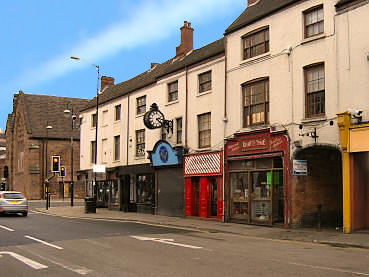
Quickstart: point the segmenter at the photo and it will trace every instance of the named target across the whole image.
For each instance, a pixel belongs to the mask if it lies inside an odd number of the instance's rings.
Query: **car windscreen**
[[[3,196],[4,199],[24,199],[24,198],[23,194],[19,193],[4,193]]]

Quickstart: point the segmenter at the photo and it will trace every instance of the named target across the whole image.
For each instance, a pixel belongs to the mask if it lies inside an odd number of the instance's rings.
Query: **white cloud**
[[[68,56],[75,56],[82,57],[87,60],[97,63],[103,59],[113,56],[119,51],[156,41],[161,40],[178,31],[178,27],[182,24],[184,19],[189,20],[205,21],[220,15],[226,11],[232,9],[238,9],[246,4],[242,1],[238,0],[146,0],[140,2],[134,9],[130,18],[121,21],[114,24],[92,37],[78,43],[66,52],[59,55],[45,63],[23,73],[19,79],[14,81],[18,86],[27,87],[55,79],[81,67],[86,66],[84,63],[72,62]]]

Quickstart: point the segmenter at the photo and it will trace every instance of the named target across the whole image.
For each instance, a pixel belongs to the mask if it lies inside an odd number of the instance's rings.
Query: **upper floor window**
[[[163,127],[161,127],[161,140],[166,140],[167,138],[167,133],[165,128]]]
[[[108,110],[104,110],[102,113],[102,126],[104,126],[108,125]]]
[[[269,27],[256,31],[246,35],[242,38],[243,46],[243,58],[244,60],[269,52]]]
[[[90,147],[90,151],[91,157],[90,155],[90,160],[92,164],[96,164],[96,141],[91,141]]]
[[[141,129],[136,131],[136,155],[137,157],[144,156],[145,154],[145,129]]]
[[[177,127],[176,136],[176,143],[178,144],[182,144],[182,118],[177,118],[176,121],[176,129]]]
[[[170,102],[178,100],[178,81],[174,81],[176,82],[169,83],[168,86],[168,102]]]
[[[306,116],[307,118],[316,116],[320,116],[325,114],[325,77],[324,64],[319,64],[317,65],[309,66],[304,69],[305,75],[305,80],[306,102]]]
[[[97,118],[96,114],[92,114],[91,127],[96,127],[97,122]]]
[[[115,121],[119,121],[121,118],[121,105],[119,104],[120,105],[116,105],[115,108]]]
[[[199,93],[205,92],[211,90],[212,88],[211,71],[209,71],[198,75],[199,83]]]
[[[198,120],[199,140],[199,148],[203,148],[210,147],[211,145],[211,113],[205,113],[207,114],[198,115]]]
[[[136,98],[136,108],[137,106],[136,113],[138,115],[146,112],[146,96],[144,96]]]
[[[114,136],[114,161],[116,161],[120,160],[120,136],[118,135],[119,136]]]
[[[320,34],[324,32],[324,17],[323,6],[319,6],[308,10],[304,12],[304,20],[305,34],[305,38],[307,38]]]
[[[268,123],[269,103],[269,79],[261,79],[263,80],[258,80],[247,83],[242,86],[243,98],[243,127],[247,127],[253,125],[264,124]]]

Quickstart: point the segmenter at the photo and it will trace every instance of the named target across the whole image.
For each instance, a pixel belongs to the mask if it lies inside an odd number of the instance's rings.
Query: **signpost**
[[[306,176],[308,175],[307,166],[307,160],[293,160],[293,175],[296,176]]]

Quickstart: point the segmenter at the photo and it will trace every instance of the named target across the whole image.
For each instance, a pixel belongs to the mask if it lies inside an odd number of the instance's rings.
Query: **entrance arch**
[[[337,146],[328,144],[313,144],[296,150],[293,155],[293,159],[298,160],[306,160],[308,169],[307,176],[292,176],[292,223],[298,225],[316,227],[342,227],[343,197],[342,172],[342,155],[340,150]]]

